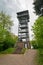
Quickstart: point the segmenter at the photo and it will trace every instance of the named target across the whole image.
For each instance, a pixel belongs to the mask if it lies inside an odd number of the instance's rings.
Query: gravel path
[[[25,54],[9,54],[1,56],[0,57],[0,65],[36,65],[34,61],[37,51],[35,50],[30,49],[28,50],[27,50]]]

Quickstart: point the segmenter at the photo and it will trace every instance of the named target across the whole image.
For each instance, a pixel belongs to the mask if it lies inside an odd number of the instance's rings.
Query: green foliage
[[[6,13],[2,12],[0,14],[0,25],[2,26],[0,26],[2,29],[9,30],[13,24],[12,22],[14,21],[12,21],[10,16],[5,14]]]
[[[6,36],[11,29],[11,27],[13,24],[12,20],[11,22],[11,17],[10,16],[5,14],[6,13],[0,12],[0,42],[3,42],[5,40]]]
[[[43,48],[43,17],[39,17],[36,21],[33,26],[33,31],[35,39],[39,47],[39,48]]]
[[[16,48],[9,48],[5,50],[0,52],[0,54],[13,54],[11,53],[15,52]]]
[[[41,14],[41,7],[43,7],[43,0],[34,0],[34,4],[33,2],[34,6],[34,9],[36,14],[39,15]]]
[[[4,44],[6,37],[7,36],[8,36],[10,30],[12,25],[13,25],[13,24],[9,15],[4,14],[6,13],[0,12],[0,51],[3,50],[3,46],[5,43]]]
[[[3,49],[1,50],[9,49],[7,48],[14,47],[18,38],[16,38],[18,37],[14,35],[9,33],[9,34],[3,42],[4,43],[0,43],[4,45],[2,47]]]
[[[38,45],[36,41],[35,40],[31,40],[30,42],[34,49],[38,49]]]
[[[3,49],[3,44],[1,42],[0,47],[0,53]]]
[[[3,12],[0,12],[0,51],[2,51],[11,47],[14,47],[15,44],[17,39],[17,36],[13,35],[10,30],[11,30],[12,24],[13,26],[13,20],[12,22],[11,17]]]
[[[43,49],[38,49],[38,65],[43,65]]]
[[[24,54],[27,49],[25,48],[24,47],[21,51],[21,54]]]

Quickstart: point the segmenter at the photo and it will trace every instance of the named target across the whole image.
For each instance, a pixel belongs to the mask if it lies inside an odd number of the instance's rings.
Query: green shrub
[[[43,16],[39,16],[38,19],[37,19],[32,27],[33,32],[34,34],[34,38],[36,41],[38,45],[38,48],[43,48]]]
[[[38,49],[38,65],[43,65],[43,49]]]
[[[30,41],[30,42],[34,49],[38,49],[38,45],[36,41],[34,40]]]
[[[15,52],[16,49],[14,48],[9,48],[4,51],[1,51],[0,54],[13,54],[11,53]]]
[[[0,52],[3,51],[3,44],[1,42],[0,47]]]
[[[24,54],[26,50],[26,48],[24,48],[21,50],[21,54]]]

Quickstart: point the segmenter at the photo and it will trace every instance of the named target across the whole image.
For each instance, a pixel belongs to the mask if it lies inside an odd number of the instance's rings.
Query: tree
[[[36,15],[40,15],[41,13],[41,9],[43,6],[43,0],[34,0],[34,4],[33,2],[34,8]]]
[[[11,21],[11,17],[10,16],[5,14],[6,13],[1,12],[0,15],[0,41],[5,39],[5,38],[7,34],[7,31],[8,33],[11,29],[12,24],[13,26],[13,21]]]
[[[0,12],[0,50],[2,50],[2,48],[5,43],[4,42],[7,38],[8,34],[9,35],[11,28],[12,24],[13,26],[13,20],[12,22],[11,17],[3,12]],[[7,45],[7,44],[6,43],[6,45]]]
[[[39,47],[42,48],[43,48],[43,16],[41,17],[39,17],[35,22],[32,28],[33,30],[34,35],[35,39],[36,40]]]
[[[15,47],[16,42],[18,38],[18,37],[13,34],[8,32],[7,36],[6,37],[6,38],[3,43],[4,43],[3,48],[4,51],[5,49]]]

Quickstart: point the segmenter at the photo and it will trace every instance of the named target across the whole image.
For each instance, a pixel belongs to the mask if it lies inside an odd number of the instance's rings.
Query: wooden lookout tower
[[[29,14],[28,10],[20,12],[17,13],[17,17],[19,21],[18,32],[18,43],[19,47],[21,45],[23,46],[21,47],[30,48],[29,36],[28,27],[29,18]]]

